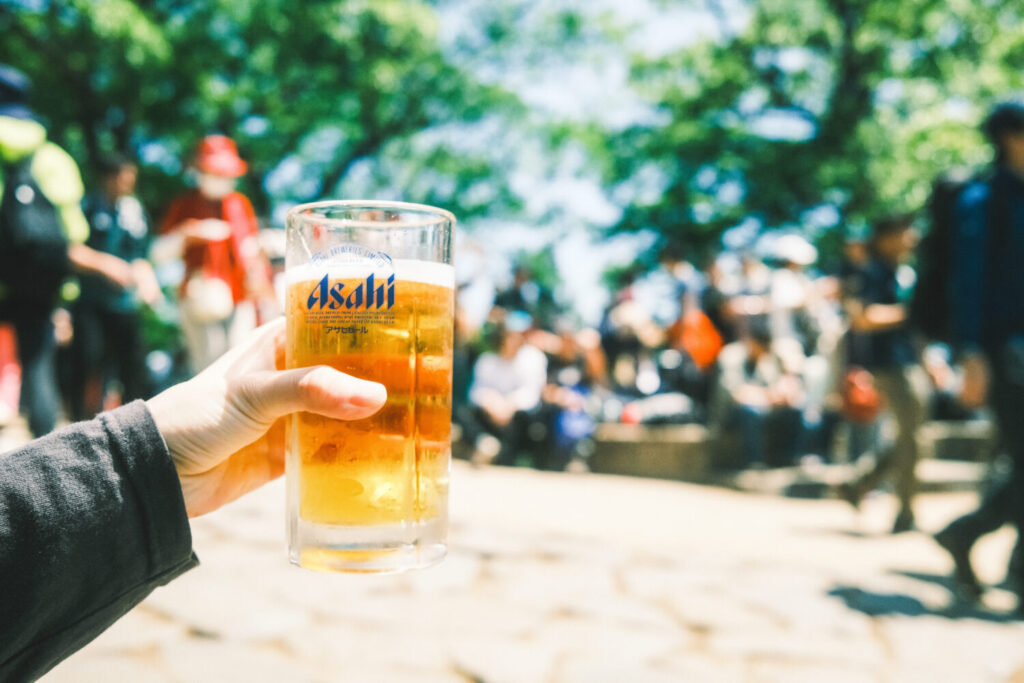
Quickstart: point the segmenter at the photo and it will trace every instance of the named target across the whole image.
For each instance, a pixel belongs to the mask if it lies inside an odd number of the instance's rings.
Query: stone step
[[[834,487],[851,479],[857,470],[851,465],[830,465],[814,463],[805,466],[760,470],[749,470],[715,475],[707,479],[709,483],[740,491],[800,498],[823,498],[832,497]],[[987,472],[986,464],[974,462],[928,459],[918,462],[917,472],[921,492],[977,491],[982,485]]]
[[[595,448],[587,463],[592,472],[674,480],[698,483],[706,481],[712,469],[713,455],[709,431],[706,427],[696,424],[680,425],[645,425],[601,424],[595,434]]]

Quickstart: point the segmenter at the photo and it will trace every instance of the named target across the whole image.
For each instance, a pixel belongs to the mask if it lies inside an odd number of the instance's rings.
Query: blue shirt
[[[84,203],[84,210],[90,225],[90,233],[86,244],[92,248],[130,262],[147,257],[149,242],[149,223],[147,215],[138,199],[133,196],[122,197],[114,203],[100,194],[87,197]],[[81,300],[104,309],[121,312],[129,312],[138,307],[134,292],[122,289],[101,276],[89,274],[81,276]]]
[[[953,270],[950,280],[952,309],[953,341],[961,350],[993,352],[1013,337],[1024,335],[1024,181],[1001,169],[990,181],[973,183],[964,190],[957,202],[954,233]],[[996,226],[993,220],[993,196],[996,191],[1006,193],[1006,225]],[[999,239],[999,245],[989,243],[994,238]]]

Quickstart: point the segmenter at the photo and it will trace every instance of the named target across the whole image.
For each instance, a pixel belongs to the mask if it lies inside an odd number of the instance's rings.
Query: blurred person
[[[608,396],[607,363],[600,345],[600,337],[596,330],[588,328],[580,329],[568,319],[556,321],[556,332],[532,331],[528,337],[531,344],[542,350],[547,358],[547,381],[542,394],[542,412],[549,432],[541,469],[553,470],[572,469],[579,471],[586,470],[585,460],[593,450],[592,436],[596,428],[594,416],[601,414],[603,405]]]
[[[354,378],[325,365],[277,371],[284,353],[284,320],[279,320],[259,330],[195,378],[172,387],[149,400],[133,402],[90,421],[73,424],[0,457],[0,581],[4,588],[4,608],[0,614],[0,681],[34,681],[107,628],[159,586],[164,585],[199,564],[192,547],[189,519],[212,511],[281,475],[284,468],[283,416],[303,410],[342,420],[366,418],[384,404],[387,392],[382,385]]]
[[[605,309],[599,328],[602,348],[607,359],[612,388],[630,396],[653,394],[660,388],[660,380],[653,352],[664,342],[664,332],[646,309],[637,299],[635,287],[640,272],[638,267],[632,267],[618,275],[618,286],[613,295],[611,304]]]
[[[65,283],[73,273],[97,275],[122,290],[134,286],[135,272],[122,260],[84,245],[90,231],[80,205],[85,191],[77,164],[62,148],[47,140],[47,131],[27,105],[31,82],[20,70],[0,64],[0,186],[0,296],[0,318],[14,325],[21,371],[21,404],[27,414],[29,430],[35,437],[50,432],[56,424],[60,406],[56,369],[57,346],[53,317],[62,292],[74,293]]]
[[[542,396],[547,380],[547,361],[543,352],[527,342],[526,333],[532,322],[528,314],[514,310],[493,328],[493,350],[482,353],[474,363],[468,401],[474,406],[483,429],[493,438],[479,438],[473,461],[513,465],[519,451],[542,440],[547,434],[537,434],[544,424],[538,419]]]
[[[895,440],[876,455],[875,465],[870,470],[838,488],[839,494],[853,506],[858,507],[863,496],[888,478],[892,477],[900,507],[892,528],[893,534],[908,531],[915,527],[912,503],[917,490],[916,466],[919,454],[918,431],[925,420],[929,390],[928,378],[920,363],[908,320],[908,308],[914,277],[908,263],[918,242],[912,216],[893,216],[879,220],[872,229],[871,259],[855,281],[851,281],[844,304],[855,338],[848,350],[847,364],[870,373],[883,400],[895,421],[897,432]]]
[[[685,258],[681,249],[672,243],[661,248],[658,254],[658,268],[644,278],[644,286],[646,302],[652,316],[659,325],[668,326],[685,312],[698,308],[703,285],[701,273]]]
[[[757,256],[751,251],[740,254],[740,270],[737,286],[728,303],[727,313],[734,321],[734,329],[738,338],[744,337],[752,324],[768,318],[771,308],[770,294],[772,277],[772,270]]]
[[[69,395],[65,397],[72,421],[91,418],[102,410],[107,380],[112,378],[120,384],[120,399],[126,403],[149,395],[146,363],[139,308],[142,303],[152,304],[163,297],[153,269],[146,259],[150,241],[148,216],[135,194],[138,168],[134,162],[122,155],[110,155],[99,162],[100,188],[85,198],[83,209],[91,229],[86,244],[96,250],[121,260],[133,273],[133,287],[124,288],[101,276],[85,274],[80,277],[80,295],[70,309],[74,333],[71,342],[71,358]]]
[[[739,454],[743,465],[749,467],[763,467],[770,464],[790,465],[795,461],[800,437],[804,391],[798,370],[785,361],[793,354],[779,351],[789,341],[774,341],[768,321],[761,320],[751,325],[746,337],[725,347],[718,357],[718,375],[712,417],[720,433],[733,433],[738,439]],[[776,452],[767,458],[766,453],[769,442],[777,445]]]
[[[958,519],[937,534],[936,539],[953,557],[958,588],[971,599],[980,595],[981,587],[970,564],[970,550],[980,537],[1009,523],[1017,527],[1017,543],[1008,564],[1007,581],[1019,597],[1017,612],[1024,615],[1024,424],[1019,413],[1024,401],[1024,281],[1020,276],[1024,253],[1024,102],[1018,97],[996,105],[984,121],[983,130],[995,153],[991,177],[973,182],[960,195],[956,204],[951,283],[953,343],[962,358],[963,380],[961,399],[968,407],[980,406],[988,399],[993,410],[1002,446],[1011,463],[1008,473],[987,492],[977,510]]]
[[[580,328],[568,319],[563,318],[556,321],[554,327],[556,331],[531,330],[526,337],[530,343],[545,353],[548,358],[548,383],[562,386],[577,387],[589,392],[608,387],[608,375],[607,360],[600,345],[600,335],[594,328]]]
[[[858,224],[848,229],[843,243],[839,275],[841,288],[844,293],[859,284],[859,279],[864,271],[869,265],[872,259],[870,229]]]
[[[844,243],[839,271],[840,301],[844,302],[853,297],[863,281],[866,272],[872,261],[870,229],[862,224],[849,228]],[[866,420],[846,420],[848,435],[846,443],[846,457],[849,462],[854,462],[867,453],[877,451],[880,445],[880,427],[877,419]],[[857,364],[847,362],[847,356],[856,359],[869,354],[870,336],[848,327],[845,332],[845,339],[838,349],[835,370],[841,374],[847,366]],[[835,383],[837,387],[843,385],[843,378],[837,377]]]
[[[709,316],[696,304],[692,305],[682,302],[679,316],[666,330],[667,351],[675,352],[676,356],[663,352],[658,356],[663,375],[669,374],[672,380],[662,384],[685,394],[703,406],[709,399],[716,361],[725,344],[722,335]]]
[[[0,323],[0,429],[18,415],[19,396],[21,379],[21,370],[18,362],[14,328],[6,323]]]
[[[804,417],[807,439],[804,450],[810,455],[818,455],[822,460],[835,460],[834,445],[836,433],[843,424],[838,390],[841,384],[845,361],[844,339],[847,333],[847,325],[842,313],[842,281],[839,277],[825,276],[813,281],[817,290],[816,325],[819,332],[815,353],[805,359],[803,375],[808,392],[808,399]]]
[[[529,266],[524,264],[518,264],[513,271],[513,281],[510,287],[500,291],[496,295],[493,305],[506,312],[521,311],[528,313],[533,319],[538,327],[545,329],[550,329],[557,310],[554,294],[546,287],[542,286]]]
[[[787,234],[778,238],[774,246],[774,256],[782,265],[772,271],[769,292],[769,313],[775,339],[795,338],[809,356],[816,351],[818,332],[817,308],[819,303],[816,288],[806,270],[817,261],[817,249],[804,238],[795,234]]]
[[[705,283],[700,296],[699,305],[721,335],[723,344],[729,344],[738,339],[738,333],[736,327],[736,312],[734,307],[730,305],[731,296],[726,285],[726,276],[718,257],[712,257],[707,262],[703,276]]]
[[[247,172],[247,164],[239,155],[234,140],[222,135],[208,135],[199,144],[192,160],[198,186],[172,202],[161,223],[161,237],[154,246],[154,259],[165,260],[170,257],[183,259],[185,269],[184,278],[179,291],[183,330],[194,371],[201,370],[222,354],[239,336],[256,326],[259,300],[277,300],[270,279],[269,266],[260,249],[257,220],[251,203],[246,196],[235,190],[238,179]]]

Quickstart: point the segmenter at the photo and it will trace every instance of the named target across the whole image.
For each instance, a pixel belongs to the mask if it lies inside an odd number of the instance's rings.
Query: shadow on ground
[[[881,593],[869,591],[855,586],[838,585],[828,591],[828,595],[842,600],[849,608],[871,617],[888,616],[908,616],[912,617],[933,616],[955,620],[964,619],[972,619],[996,623],[1016,623],[1022,619],[1011,613],[995,612],[962,600],[954,600],[946,608],[938,609],[929,607],[914,597],[897,593]],[[948,579],[935,575],[898,572],[909,577],[930,581],[952,588]]]

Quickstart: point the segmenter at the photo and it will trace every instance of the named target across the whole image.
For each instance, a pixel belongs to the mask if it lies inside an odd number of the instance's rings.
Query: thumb
[[[364,418],[376,413],[385,403],[387,396],[386,388],[381,384],[356,378],[327,366],[314,366],[289,370],[250,373],[244,378],[238,392],[240,408],[258,421],[269,424],[278,418],[291,413],[305,411],[336,419],[353,420]]]

